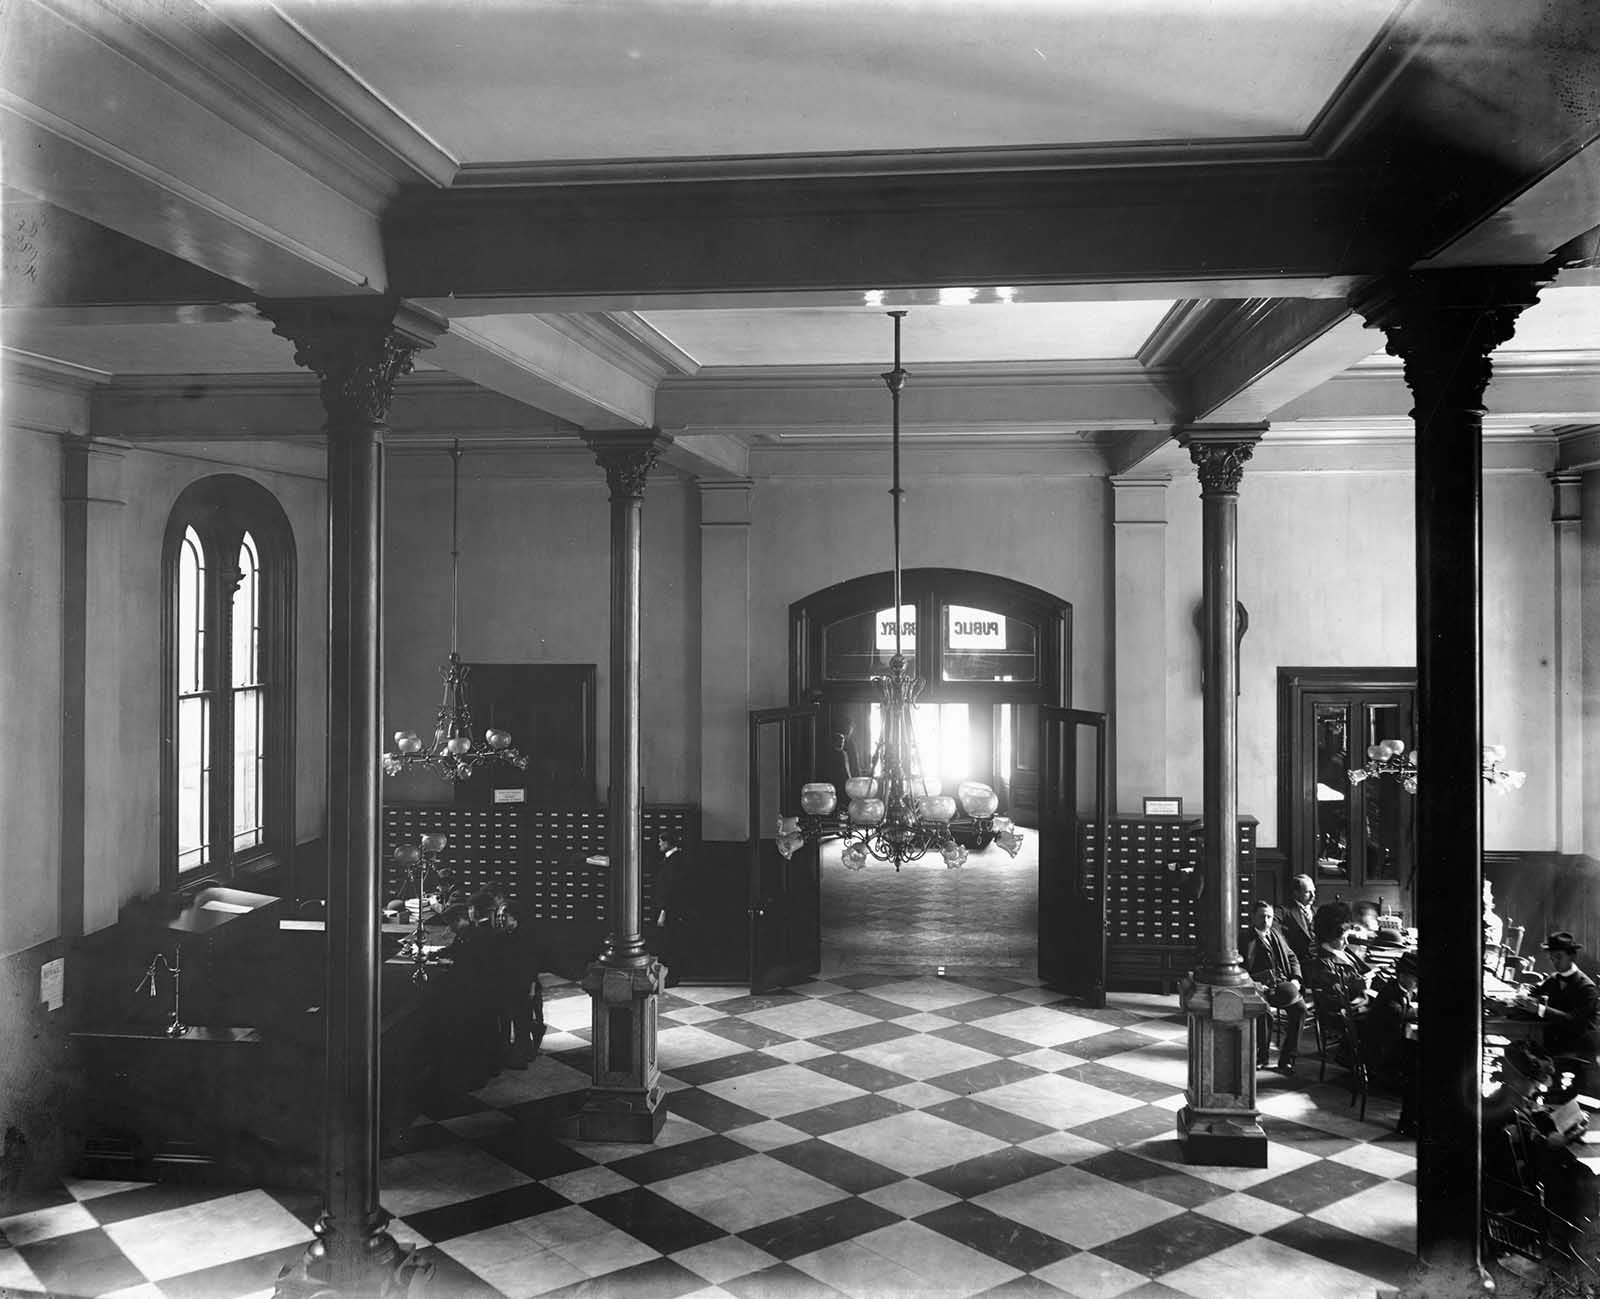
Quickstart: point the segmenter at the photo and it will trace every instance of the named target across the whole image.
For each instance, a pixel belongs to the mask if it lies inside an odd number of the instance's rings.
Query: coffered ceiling
[[[1532,0],[1513,14],[1498,0],[1015,0],[589,0],[161,0],[17,0],[5,7],[0,102],[7,273],[0,329],[8,362],[96,386],[100,427],[124,437],[212,436],[192,398],[246,392],[257,414],[235,433],[315,428],[314,386],[254,307],[271,298],[395,294],[442,330],[417,364],[415,416],[394,415],[402,436],[427,437],[431,420],[537,441],[587,428],[656,423],[680,435],[690,473],[744,474],[752,446],[882,437],[890,309],[906,309],[907,436],[944,439],[1061,438],[1103,447],[1108,470],[1135,466],[1183,419],[1265,419],[1307,435],[1391,428],[1406,399],[1398,369],[1344,300],[1370,278],[1420,267],[1560,262],[1561,275],[1500,354],[1496,418],[1527,430],[1600,426],[1600,297],[1592,230],[1600,220],[1600,17],[1582,0]]]

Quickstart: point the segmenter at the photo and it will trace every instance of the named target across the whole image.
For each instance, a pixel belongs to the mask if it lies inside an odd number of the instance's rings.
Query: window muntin
[[[827,625],[823,630],[824,679],[831,681],[866,681],[886,671],[895,651],[895,626],[892,608],[886,607],[875,611],[858,613]],[[913,660],[916,652],[916,610],[913,604],[903,604],[901,611],[900,642],[902,654]]]
[[[989,610],[954,604],[944,604],[941,611],[941,679],[947,682],[1036,682],[1039,676],[1037,627],[1029,621]]]
[[[262,679],[260,634],[261,578],[259,559],[253,538],[247,531],[241,541],[238,559],[239,581],[233,593],[231,674],[233,691],[233,744],[232,833],[235,853],[262,844],[262,787],[265,767],[264,722],[266,687]]]
[[[176,756],[177,774],[178,870],[182,873],[208,865],[211,861],[209,823],[206,809],[210,801],[211,775],[209,732],[211,697],[205,687],[206,601],[206,568],[204,548],[193,527],[185,528],[178,555],[177,595],[178,705]]]

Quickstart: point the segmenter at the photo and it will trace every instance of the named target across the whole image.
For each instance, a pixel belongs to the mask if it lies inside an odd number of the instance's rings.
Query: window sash
[[[180,874],[210,865],[212,861],[211,810],[211,697],[207,692],[182,695],[178,702],[177,734],[177,866]]]

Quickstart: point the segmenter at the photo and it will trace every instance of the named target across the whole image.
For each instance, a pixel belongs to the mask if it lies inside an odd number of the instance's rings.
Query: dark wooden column
[[[1551,277],[1539,267],[1416,272],[1378,283],[1353,296],[1351,306],[1386,336],[1388,352],[1401,358],[1414,402],[1419,782],[1416,798],[1417,906],[1421,962],[1419,1000],[1426,1049],[1419,1056],[1418,1247],[1420,1258],[1462,1288],[1476,1284],[1480,1269],[1482,1064],[1481,489],[1483,395],[1491,377],[1490,353],[1513,335],[1516,318]]]
[[[421,1271],[386,1231],[389,1216],[379,1204],[380,845],[381,655],[384,432],[395,379],[410,370],[414,353],[432,332],[422,319],[402,332],[392,300],[262,303],[277,332],[295,343],[295,361],[318,374],[326,417],[330,565],[328,798],[325,1015],[327,1050],[324,1104],[324,1203],[315,1240],[302,1259],[282,1272],[277,1288],[282,1297],[404,1295]]]
[[[574,1122],[575,1134],[586,1141],[653,1142],[666,1118],[656,1051],[656,1007],[664,973],[660,963],[646,951],[642,934],[642,898],[640,737],[642,497],[648,473],[671,439],[654,429],[586,433],[610,488],[611,515],[609,868],[608,933],[603,952],[587,971],[583,983],[592,996],[592,1087]]]
[[[1237,947],[1239,875],[1238,863],[1237,734],[1238,657],[1237,622],[1237,499],[1244,466],[1265,431],[1265,425],[1191,425],[1177,434],[1197,467],[1202,489],[1202,538],[1205,684],[1203,699],[1203,778],[1204,888],[1200,898],[1202,961],[1184,997],[1188,1017],[1190,1057],[1187,1103],[1177,1120],[1180,1143],[1187,1162],[1255,1167],[1267,1166],[1267,1141],[1257,1119],[1253,1025],[1268,1009],[1244,969]]]

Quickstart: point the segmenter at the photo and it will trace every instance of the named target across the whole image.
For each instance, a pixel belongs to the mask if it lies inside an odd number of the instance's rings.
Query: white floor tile
[[[1261,1237],[1254,1237],[1161,1276],[1162,1284],[1200,1299],[1235,1299],[1250,1288],[1250,1278],[1260,1278],[1263,1285],[1269,1284],[1268,1278],[1291,1279],[1294,1299],[1371,1299],[1379,1284],[1375,1279],[1322,1260]]]
[[[1020,1271],[918,1223],[904,1221],[856,1237],[859,1244],[923,1278],[923,1293],[966,1295],[989,1289],[1022,1275]]]
[[[865,1089],[793,1064],[775,1068],[716,1081],[705,1085],[706,1092],[771,1118],[779,1118],[866,1095]]]
[[[766,1155],[754,1155],[652,1184],[653,1192],[733,1234],[845,1198],[846,1192]]]
[[[777,1261],[772,1255],[736,1237],[724,1237],[673,1253],[669,1256],[676,1262],[710,1282],[719,1283],[771,1266]]]
[[[1080,1253],[1036,1270],[1033,1275],[1082,1299],[1111,1299],[1144,1284],[1147,1278],[1110,1260],[1088,1253]]]
[[[0,1219],[0,1232],[12,1246],[20,1246],[78,1231],[93,1229],[99,1225],[97,1220],[79,1201],[74,1201]]]
[[[974,1198],[973,1203],[1085,1250],[1158,1223],[1183,1212],[1178,1206],[1069,1166],[1054,1170]]]
[[[107,1225],[104,1230],[146,1278],[156,1281],[311,1240],[313,1232],[263,1191],[251,1190]]]
[[[826,1135],[823,1140],[908,1176],[915,1176],[1005,1148],[1005,1141],[921,1111],[910,1111]]]

